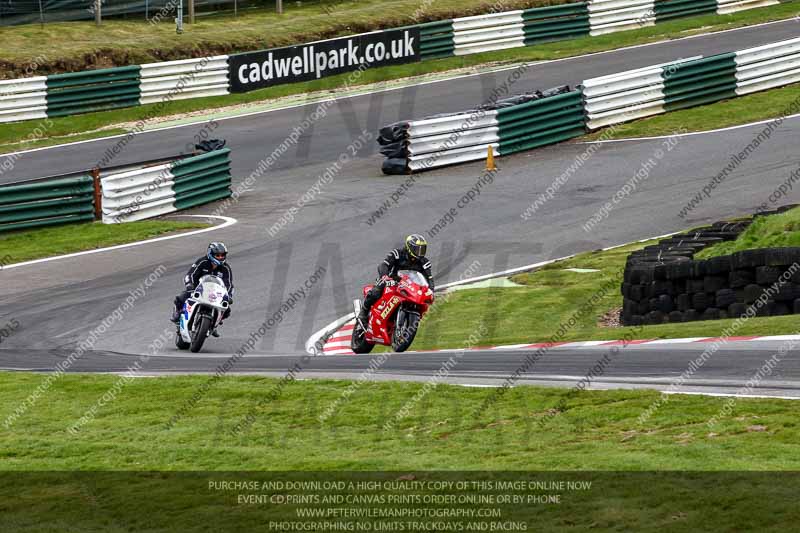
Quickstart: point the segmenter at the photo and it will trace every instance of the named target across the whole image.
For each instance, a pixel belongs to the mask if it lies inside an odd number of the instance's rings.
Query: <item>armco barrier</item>
[[[525,45],[529,46],[544,42],[574,38],[590,34],[589,11],[585,2],[580,2],[542,8],[533,8],[524,10],[522,16],[524,23]]]
[[[107,224],[129,222],[151,218],[231,196],[230,149],[225,148],[204,154],[179,160],[169,163],[111,174],[102,178],[102,221]]]
[[[221,148],[198,155],[180,155],[106,168],[47,177],[0,186],[0,232],[67,223],[84,222],[100,219],[105,223],[129,222],[158,216],[225,198],[231,195],[230,149]],[[207,141],[220,147],[220,141]],[[213,145],[204,147],[197,148],[213,149]]]
[[[172,173],[175,177],[175,205],[178,210],[186,209],[217,200],[229,197],[231,193],[230,149],[223,149],[178,161],[173,165]]]
[[[453,19],[452,23],[455,48],[454,55],[464,55],[525,46],[525,36],[523,14],[521,10]]]
[[[94,219],[94,189],[92,176],[85,175],[76,177],[13,185],[0,186],[0,232],[71,222],[90,221]]]
[[[587,116],[587,125],[590,130],[675,110],[716,102],[721,100],[794,83],[800,82],[800,37],[740,51],[702,58],[692,58],[674,62],[587,80],[583,81],[584,105]]]
[[[663,70],[660,65],[614,75],[591,79],[583,82],[584,105],[587,118],[587,128],[594,129],[663,113],[665,104]]]
[[[31,78],[15,80],[0,80],[0,122],[20,121],[47,117],[47,102],[46,96],[47,92],[46,77]]]
[[[718,9],[718,0],[655,0],[654,12],[655,10],[656,23],[682,17],[692,16],[713,13]]]
[[[587,117],[587,128],[593,129],[638,119],[666,112],[666,100],[665,89],[666,81],[671,78],[681,64],[702,59],[702,55],[660,65],[656,65],[587,80],[583,81],[584,105]]]
[[[140,91],[139,71],[139,65],[74,73],[52,75],[47,77],[46,83],[47,87],[47,117],[55,117],[139,105]]]
[[[522,95],[499,101],[494,105],[452,115],[437,116],[419,120],[392,124],[382,129],[378,142],[382,145],[381,152],[387,157],[382,170],[388,174],[399,174],[422,171],[454,164],[483,159],[487,157],[490,146],[494,156],[501,156],[565,140],[585,133],[585,120],[581,91],[562,87],[548,91]]]
[[[365,64],[375,67],[527,46],[545,42],[633,29],[680,17],[717,12],[721,14],[778,4],[780,0],[588,0],[545,7],[494,13],[432,22],[287,47],[226,56],[165,62],[17,80],[0,81],[0,123],[38,118],[62,116],[181,99],[215,96],[255,90],[273,85],[318,79],[323,69],[325,76],[358,70]],[[356,59],[345,41],[353,41],[362,55],[369,46],[392,50],[392,57],[373,61]],[[403,57],[395,57],[391,42],[402,43]]]
[[[582,94],[580,90],[575,90],[520,104],[498,109],[497,116],[499,131],[499,155],[506,155],[556,143],[582,135],[586,132],[585,115],[583,109]]]
[[[736,94],[742,95],[794,83],[800,82],[800,38],[792,40],[770,44],[737,52],[735,60],[737,66],[736,75],[737,83]]]
[[[739,11],[779,4],[780,0],[718,0],[717,5],[718,3],[717,13],[722,14],[727,14]]]
[[[405,145],[405,151],[394,163],[395,170],[389,165],[383,166],[386,173],[401,173],[421,171],[448,165],[481,159],[485,157],[489,146],[493,146],[494,154],[498,155],[499,129],[496,117],[497,112],[493,110],[433,118],[410,122],[407,129],[407,141],[399,141]]]
[[[113,223],[132,222],[158,216],[176,211],[174,204],[174,178],[170,172],[171,163],[111,174],[102,179],[102,221],[107,224]]]
[[[672,65],[666,72],[664,86],[665,111],[671,111],[715,102],[736,96],[736,72],[735,53],[727,53]]]
[[[159,102],[166,99],[175,100],[229,94],[228,63],[228,56],[224,55],[207,58],[183,60],[148,64],[141,65],[140,105]]]
[[[654,25],[656,21],[654,0],[588,0],[589,19],[592,36],[601,35],[621,31],[631,30]]]
[[[587,80],[577,90],[523,95],[497,102],[496,106],[389,125],[381,129],[378,141],[382,146],[381,153],[386,156],[382,169],[387,174],[416,172],[453,164],[484,159],[490,147],[496,157],[552,144],[578,136],[586,131],[694,106],[702,105],[800,81],[800,36],[798,38],[735,52],[680,60]]]
[[[420,51],[422,60],[442,58],[454,55],[454,49],[455,49],[452,20],[443,20],[419,25],[420,31]]]

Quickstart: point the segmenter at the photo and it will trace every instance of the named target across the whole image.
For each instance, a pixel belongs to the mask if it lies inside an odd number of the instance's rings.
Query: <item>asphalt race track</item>
[[[517,380],[509,381],[511,376],[537,354],[536,350],[479,350],[392,354],[385,357],[380,355],[311,357],[247,355],[236,363],[234,373],[281,377],[293,368],[296,380],[313,378],[428,381],[449,360],[450,372],[437,382],[481,386],[493,386],[527,384],[573,387],[601,360],[611,360],[602,375],[592,380],[588,387],[595,389],[620,388],[644,388],[685,393],[784,397],[800,399],[800,365],[794,356],[783,357],[774,374],[749,389],[747,382],[770,356],[777,354],[783,342],[765,341],[746,348],[730,343],[715,350],[707,344],[680,344],[663,346],[656,350],[635,345],[614,348],[570,349],[554,348],[540,352],[535,361]],[[229,356],[209,356],[200,358],[186,354],[179,356],[151,356],[142,366],[141,375],[164,375],[180,373],[212,373],[224,364]],[[140,357],[106,352],[92,352],[80,358],[70,370],[80,372],[125,372]],[[3,369],[48,371],[58,352],[31,350],[3,358]],[[691,362],[703,357],[704,349],[711,354],[684,384],[680,378]]]
[[[382,177],[375,142],[356,156],[273,237],[267,232],[365,128],[370,134],[395,119],[463,109],[478,104],[506,75],[502,72],[340,100],[302,140],[222,214],[239,220],[235,225],[207,234],[3,270],[3,322],[16,318],[21,327],[0,346],[0,368],[47,370],[65,358],[134,292],[144,293],[103,332],[70,371],[122,371],[172,326],[166,318],[187,266],[204,252],[208,240],[224,240],[230,248],[237,293],[234,315],[224,326],[221,339],[210,339],[200,355],[176,352],[171,341],[143,366],[147,372],[212,372],[295,292],[298,303],[235,365],[234,372],[281,373],[298,361],[306,339],[316,330],[347,312],[385,253],[407,233],[429,230],[481,177],[483,164],[463,165],[420,175],[395,207],[372,226],[369,217],[408,177]],[[621,202],[589,233],[581,227],[664,144],[661,139],[605,144],[527,222],[520,215],[589,145],[568,143],[498,160],[500,173],[430,244],[437,282],[453,281],[476,260],[481,264],[478,275],[679,230],[716,220],[753,212],[800,164],[796,149],[800,119],[789,119],[685,220],[677,215],[684,205],[765,127],[756,125],[679,139],[632,195]],[[685,57],[713,54],[798,36],[800,25],[788,22],[587,57],[532,66],[514,88],[515,92],[577,82],[585,78]],[[214,135],[226,139],[233,150],[234,174],[240,183],[315,107],[311,106],[223,120]],[[703,347],[681,346],[625,348],[606,374],[610,386],[653,386],[680,374]],[[723,347],[695,377],[698,386],[722,393],[739,387],[777,348],[772,344]],[[114,139],[24,153],[0,182],[92,167]],[[450,378],[473,384],[497,383],[520,366],[524,352],[468,351]],[[585,373],[603,353],[553,349],[521,381],[560,384]],[[180,152],[201,124],[138,135],[115,163]],[[378,371],[381,377],[419,379],[438,371],[448,352],[393,355]],[[302,366],[309,376],[356,377],[369,363],[368,357],[315,357]],[[788,361],[780,377],[761,386],[771,394],[799,396],[800,368]],[[320,266],[326,270],[320,281],[307,282]],[[210,215],[214,204],[190,212]],[[152,286],[139,288],[150,275]]]

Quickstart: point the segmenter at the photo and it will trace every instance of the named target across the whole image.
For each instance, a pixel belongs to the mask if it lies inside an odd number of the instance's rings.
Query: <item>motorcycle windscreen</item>
[[[407,276],[411,282],[421,286],[428,287],[429,285],[426,279],[423,274],[417,271],[407,270],[401,270],[397,272],[399,276]]]
[[[224,284],[220,278],[216,276],[210,275],[203,275],[199,281],[199,284],[210,283],[224,286]]]

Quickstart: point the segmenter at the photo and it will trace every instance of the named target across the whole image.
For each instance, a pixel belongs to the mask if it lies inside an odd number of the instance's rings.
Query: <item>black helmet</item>
[[[220,242],[213,242],[208,245],[207,255],[208,259],[214,264],[218,266],[224,265],[226,263],[227,255],[228,251],[224,243]]]
[[[405,247],[408,254],[415,258],[419,258],[425,256],[427,251],[427,242],[423,236],[419,234],[412,234],[405,238]]]

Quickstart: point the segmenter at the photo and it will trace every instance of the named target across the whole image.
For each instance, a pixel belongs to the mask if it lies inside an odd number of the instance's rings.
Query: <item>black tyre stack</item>
[[[669,322],[682,322],[740,317],[793,263],[800,263],[800,248],[783,248],[748,250],[706,260],[694,260],[694,255],[701,250],[718,242],[734,240],[750,225],[751,219],[733,222],[718,222],[703,228],[664,239],[657,244],[632,253],[628,256],[622,284],[623,306],[620,319],[623,325],[659,324]],[[772,316],[800,313],[800,272],[779,288],[779,292],[757,311],[759,316]],[[785,206],[777,211],[761,213],[757,216],[774,214],[796,206]]]

